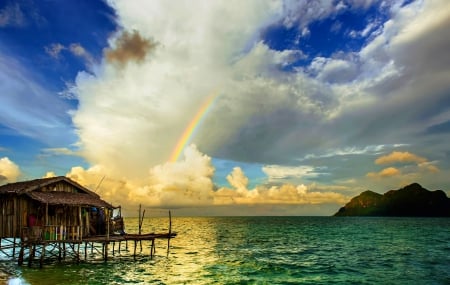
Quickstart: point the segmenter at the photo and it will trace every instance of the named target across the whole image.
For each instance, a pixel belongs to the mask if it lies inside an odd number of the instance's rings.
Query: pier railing
[[[23,241],[49,241],[76,240],[80,240],[82,239],[80,226],[60,225],[49,225],[45,226],[24,227],[22,231],[22,237]]]

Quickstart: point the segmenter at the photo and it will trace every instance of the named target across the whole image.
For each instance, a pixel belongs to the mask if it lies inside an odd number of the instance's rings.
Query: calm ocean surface
[[[47,263],[42,270],[36,265],[19,267],[13,262],[0,262],[0,281],[9,284],[450,284],[450,218],[383,218],[339,217],[201,217],[195,218],[173,217],[173,229],[179,235],[171,241],[170,254],[166,256],[167,244],[165,240],[157,240],[156,257],[148,258],[148,245],[144,244],[144,254],[134,261],[128,256],[115,257],[106,263],[99,261],[78,264],[64,263]],[[146,218],[143,225],[143,232],[167,230],[168,218]],[[137,219],[127,218],[126,232],[137,233]]]

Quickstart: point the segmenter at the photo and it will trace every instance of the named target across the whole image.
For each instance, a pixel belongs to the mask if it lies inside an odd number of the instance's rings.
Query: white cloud
[[[0,10],[0,27],[15,26],[22,26],[26,24],[26,19],[24,14],[19,4],[20,3],[10,3]]]
[[[83,60],[88,70],[89,69],[90,70],[95,62],[93,56],[79,43],[71,43],[70,45],[66,46],[65,46],[60,43],[53,43],[49,45],[44,47],[45,52],[53,58],[57,60],[61,59],[61,53],[64,51],[68,51],[73,55]]]
[[[263,172],[267,174],[269,178],[269,181],[286,178],[304,178],[308,177],[310,178],[319,176],[317,172],[315,172],[315,168],[311,166],[289,166],[271,165],[267,165],[262,168]]]
[[[79,74],[76,81],[76,92],[80,102],[79,108],[74,115],[73,120],[77,127],[86,158],[93,164],[115,165],[121,168],[116,170],[125,175],[138,171],[142,175],[149,167],[167,161],[173,148],[187,124],[194,116],[204,99],[213,92],[220,93],[217,105],[232,103],[231,109],[236,106],[231,92],[245,92],[241,87],[248,90],[246,85],[233,83],[234,71],[230,70],[230,63],[242,60],[242,54],[256,36],[261,25],[278,13],[279,7],[273,3],[250,1],[236,5],[214,2],[204,2],[204,9],[199,10],[197,5],[193,5],[189,2],[177,2],[177,9],[165,1],[148,3],[148,8],[142,7],[142,3],[135,3],[128,1],[115,1],[112,5],[116,8],[121,22],[125,29],[138,31],[142,37],[154,40],[157,44],[152,54],[139,63],[132,62],[123,67],[119,67],[106,61],[96,69],[95,76]],[[245,114],[237,114],[236,119],[230,120],[230,127],[223,128],[224,133],[217,136],[207,135],[214,141],[226,137],[238,119],[247,119]],[[293,53],[283,53],[277,59],[281,64],[290,57]],[[208,130],[215,131],[213,126],[209,126]],[[216,110],[223,113],[227,110]],[[217,24],[222,22],[228,25]]]
[[[48,46],[44,47],[46,53],[50,55],[53,58],[58,59],[60,56],[61,51],[62,51],[67,48],[61,44],[59,43],[53,43]]]
[[[308,26],[312,22],[316,20],[324,19],[342,9],[346,7],[341,1],[339,5],[335,5],[332,1],[310,1],[304,0],[302,1],[291,0],[287,1],[284,1],[284,10],[285,16],[282,23],[288,27],[298,24],[302,28]]]
[[[365,155],[363,154],[372,155],[378,155],[383,151],[388,148],[396,148],[400,147],[407,146],[407,144],[400,144],[386,145],[383,144],[379,145],[368,145],[364,147],[355,147],[357,146],[341,148],[331,150],[322,154],[309,154],[299,161],[310,159],[326,158],[338,156],[355,155]]]
[[[357,71],[357,67],[355,63],[349,60],[335,59],[326,58],[320,57],[316,57],[313,61],[310,66],[312,72],[316,73],[316,77],[320,80],[331,83],[341,83],[350,82],[354,80],[358,75]]]
[[[80,155],[79,153],[71,149],[67,148],[59,147],[61,148],[46,148],[42,149],[42,155],[54,155],[52,154],[59,155],[78,156]]]
[[[70,52],[76,56],[82,58],[85,62],[88,67],[90,67],[94,62],[94,60],[92,56],[81,44],[77,43],[71,43],[69,47]]]

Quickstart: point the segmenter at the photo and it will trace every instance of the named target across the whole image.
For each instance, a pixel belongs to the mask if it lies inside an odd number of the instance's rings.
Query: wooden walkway
[[[74,261],[78,263],[81,261],[99,260],[99,256],[105,262],[112,259],[117,253],[117,257],[132,256],[134,261],[138,255],[142,256],[143,249],[142,242],[150,242],[149,251],[149,255],[152,259],[156,251],[156,239],[162,239],[167,240],[167,254],[169,253],[170,239],[175,237],[177,234],[173,232],[167,233],[130,234],[101,236],[93,236],[80,239],[49,240],[41,239],[32,239],[20,241],[20,239],[4,238],[0,240],[4,245],[0,248],[0,254],[13,260],[17,260],[18,264],[21,265],[26,261],[31,268],[33,263],[38,262],[41,268],[47,260],[53,260],[62,261],[69,257]],[[132,246],[132,250],[129,249],[129,241]]]

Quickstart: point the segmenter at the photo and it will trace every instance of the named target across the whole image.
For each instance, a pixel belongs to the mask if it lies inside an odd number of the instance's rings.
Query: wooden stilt
[[[138,230],[139,236],[142,232],[142,226],[145,213],[145,208],[143,211],[141,216],[141,205],[139,205],[139,223]],[[140,245],[140,252],[142,252],[142,242],[141,240],[139,241]]]
[[[42,250],[40,260],[40,268],[44,267],[43,266],[43,263],[45,255],[45,251],[46,245],[44,244],[46,243],[42,244]]]
[[[13,247],[12,256],[14,259],[15,255],[16,243],[16,237],[14,237],[13,242]],[[0,239],[0,243],[1,245],[1,241]]]
[[[33,259],[34,259],[35,251],[35,246],[34,244],[30,244],[30,250],[29,254],[28,267],[31,267]]]
[[[58,261],[61,262],[62,258],[62,252],[61,245],[58,241],[57,245],[58,243]]]
[[[152,259],[153,257],[155,245],[155,239],[152,239],[151,241],[150,256]]]
[[[80,248],[80,244],[82,243],[78,243],[77,246],[76,260],[77,264],[80,262],[80,254],[79,252]]]
[[[106,263],[108,256],[108,246],[109,242],[105,242],[105,251],[104,260]]]
[[[25,244],[22,243],[21,247],[20,248],[18,260],[18,264],[20,267],[23,263],[24,255],[24,250]]]
[[[82,248],[84,242],[84,259],[88,261],[88,248],[90,243],[91,249],[91,253],[95,260],[102,258],[106,263],[110,258],[109,254],[111,250],[114,257],[116,252],[115,244],[118,243],[118,247],[119,255],[121,255],[121,242],[125,242],[127,255],[133,254],[133,259],[137,261],[139,252],[138,246],[140,246],[141,254],[148,245],[150,245],[150,258],[156,255],[156,239],[167,239],[167,255],[169,254],[170,246],[170,239],[177,235],[172,232],[172,228],[171,211],[169,211],[169,233],[154,233],[142,234],[142,227],[145,210],[140,213],[140,234],[124,234],[120,235],[111,233],[107,230],[106,235],[98,236],[81,236],[81,234],[79,226],[69,226],[65,227],[60,225],[43,226],[40,232],[45,234],[39,235],[29,233],[30,228],[24,228],[23,233],[24,237],[19,240],[11,238],[7,239],[9,244],[5,247],[0,243],[0,255],[5,248],[11,249],[11,246],[17,246],[16,254],[18,254],[18,265],[22,265],[26,259],[29,267],[38,262],[41,268],[46,260],[50,258],[61,262],[72,255],[74,259],[73,262],[79,263],[82,259],[80,245]],[[50,223],[56,223],[61,222],[70,223],[79,221],[74,215],[75,219],[63,220],[58,217],[58,220],[50,219]],[[134,242],[133,253],[128,247],[128,241]],[[72,227],[78,227],[78,231],[76,235],[72,234]],[[11,255],[12,249],[7,254],[8,257],[16,258]],[[112,250],[110,247],[112,242]],[[144,245],[141,244],[144,240]]]

